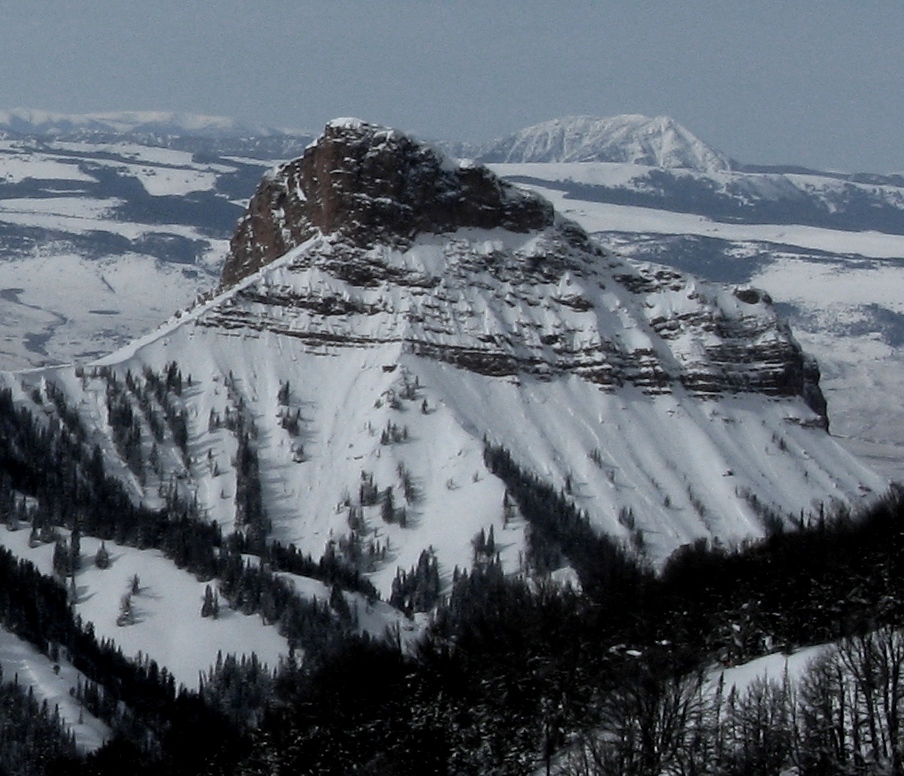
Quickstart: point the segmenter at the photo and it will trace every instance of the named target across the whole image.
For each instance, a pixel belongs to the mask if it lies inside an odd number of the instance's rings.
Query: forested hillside
[[[111,723],[117,737],[86,760],[75,755],[64,734],[45,758],[17,766],[14,747],[5,761],[17,773],[219,773],[530,773],[539,767],[586,774],[774,773],[796,767],[800,773],[899,772],[901,751],[898,734],[904,645],[897,631],[904,612],[901,563],[903,498],[895,491],[865,514],[827,513],[790,532],[779,528],[765,540],[734,548],[700,543],[676,553],[657,575],[630,548],[587,534],[586,523],[564,492],[555,492],[518,468],[504,449],[486,447],[487,464],[507,485],[507,498],[528,520],[532,568],[553,571],[566,563],[578,570],[581,590],[502,574],[492,535],[475,538],[472,567],[457,569],[450,594],[440,599],[429,630],[415,649],[405,649],[396,632],[380,638],[359,635],[343,624],[342,603],[304,616],[295,637],[306,659],[291,658],[272,673],[253,660],[218,660],[197,693],[176,688],[164,668],[128,661],[75,624],[65,586],[4,554],[2,622],[47,653],[62,653],[90,677],[81,702]],[[43,445],[92,492],[66,518],[87,527],[92,504],[110,503],[118,486],[77,456],[67,460],[59,430],[42,438],[26,414],[5,409],[4,512],[9,522],[29,520],[15,511],[18,498],[54,488],[38,455]],[[717,670],[772,651],[838,640],[842,640],[797,683],[790,677],[736,691],[719,683]],[[122,536],[125,542],[151,542],[173,554],[191,535],[176,504],[143,519],[167,529]],[[210,561],[227,580],[233,539],[218,538]],[[36,541],[55,529],[34,512],[30,518]],[[232,592],[222,605],[260,607],[263,602]],[[427,562],[410,573],[428,589],[432,566]],[[199,575],[212,573],[190,554],[178,557]],[[272,564],[303,563],[274,551]],[[117,531],[92,523],[92,532]],[[255,574],[253,589],[267,579]]]

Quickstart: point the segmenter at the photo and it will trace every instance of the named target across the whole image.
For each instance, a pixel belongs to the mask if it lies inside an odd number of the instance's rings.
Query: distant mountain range
[[[302,131],[278,129],[261,125],[249,125],[224,117],[186,113],[143,111],[109,112],[86,114],[66,114],[20,108],[0,112],[0,131],[22,135],[64,137],[75,135],[102,134],[125,136],[138,135],[193,136],[210,139],[288,136],[312,139],[311,133]]]

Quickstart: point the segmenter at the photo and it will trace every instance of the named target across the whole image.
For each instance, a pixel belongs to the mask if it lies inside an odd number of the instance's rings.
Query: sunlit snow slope
[[[903,361],[900,348],[904,338],[904,312],[899,291],[904,283],[904,221],[900,207],[904,194],[891,178],[878,183],[811,174],[776,173],[725,173],[701,177],[624,164],[515,164],[493,166],[498,173],[523,183],[549,198],[559,210],[577,221],[609,249],[626,256],[655,261],[722,282],[747,283],[766,289],[792,324],[796,335],[820,363],[834,433],[892,478],[901,479],[904,468]],[[683,181],[683,200],[675,181]]]

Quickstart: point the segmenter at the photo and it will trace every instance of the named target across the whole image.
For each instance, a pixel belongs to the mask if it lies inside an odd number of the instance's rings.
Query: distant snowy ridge
[[[280,129],[259,125],[244,124],[228,117],[178,112],[137,111],[107,112],[83,114],[64,114],[24,108],[0,111],[0,132],[8,132],[22,135],[65,136],[85,133],[121,135],[152,134],[191,136],[215,138],[260,137],[310,135],[300,130]]]
[[[477,158],[486,163],[569,162],[624,162],[655,167],[689,169],[708,173],[731,170],[734,164],[730,158],[709,146],[671,118],[663,116],[652,118],[633,114],[604,118],[581,116],[559,118],[532,126],[484,146]]]

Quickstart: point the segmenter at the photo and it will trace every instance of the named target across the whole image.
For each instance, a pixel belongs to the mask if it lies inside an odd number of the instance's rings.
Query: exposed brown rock
[[[329,123],[321,137],[301,157],[278,168],[262,181],[234,235],[221,279],[221,288],[228,288],[318,232],[339,235],[358,247],[367,247],[378,242],[403,245],[420,233],[445,233],[464,227],[503,228],[520,233],[550,226],[555,215],[549,202],[504,182],[482,166],[461,166],[432,148],[394,130],[351,120]]]

